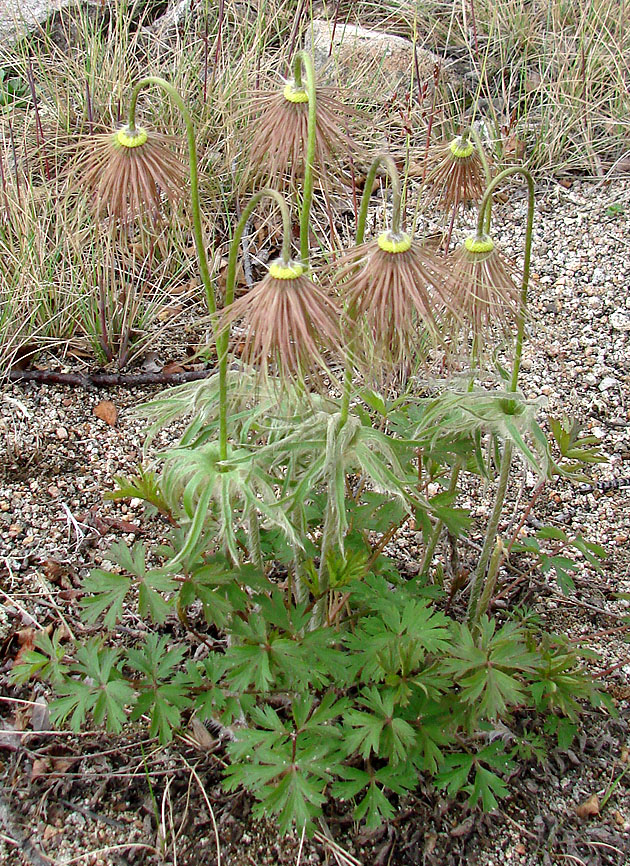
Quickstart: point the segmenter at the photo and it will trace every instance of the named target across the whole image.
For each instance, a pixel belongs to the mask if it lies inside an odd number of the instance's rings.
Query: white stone
[[[615,387],[618,383],[617,379],[611,376],[608,376],[601,380],[599,384],[599,390],[603,392]]]
[[[618,310],[611,314],[609,319],[610,323],[615,330],[624,331],[630,331],[630,315],[624,312]]]

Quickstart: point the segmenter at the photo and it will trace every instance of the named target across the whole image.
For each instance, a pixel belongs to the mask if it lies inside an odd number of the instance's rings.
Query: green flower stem
[[[507,489],[510,474],[512,454],[512,443],[508,440],[505,444],[501,462],[499,479],[493,509],[486,530],[484,542],[476,570],[471,581],[470,594],[466,618],[469,623],[475,621],[478,602],[485,581],[487,565],[494,547],[500,518]]]
[[[302,571],[302,562],[301,551],[297,544],[292,543],[293,559],[293,594],[296,604],[308,603],[309,597],[309,590],[304,578]],[[304,511],[301,508],[297,510],[297,519],[294,524],[298,527],[300,537],[306,537],[307,527]]]
[[[364,240],[368,209],[372,190],[377,171],[380,165],[384,165],[391,180],[393,196],[392,229],[392,235],[399,235],[401,230],[402,199],[400,177],[393,158],[388,154],[380,154],[373,161],[368,171],[361,200],[357,223],[356,240],[356,246],[361,245]],[[344,383],[341,407],[341,427],[348,420],[350,396],[353,379],[354,365],[352,348],[349,346],[344,378]]]
[[[525,245],[525,251],[519,310],[517,318],[517,332],[513,367],[509,390],[514,393],[517,389],[518,379],[522,357],[526,317],[533,231],[534,205],[534,184],[532,176],[527,170],[520,167],[511,167],[501,172],[488,186],[480,204],[477,225],[477,236],[483,235],[485,209],[496,187],[511,175],[519,174],[524,177],[528,185],[528,208]],[[501,463],[499,479],[492,512],[488,523],[480,557],[471,584],[471,592],[467,614],[467,622],[476,616],[476,608],[486,574],[486,570],[493,550],[509,479],[513,449],[511,441],[505,442]]]
[[[471,126],[464,130],[461,137],[464,139],[472,137],[477,147],[477,149],[484,171],[487,186],[489,186],[492,180],[492,176],[481,138],[476,128]],[[490,197],[487,204],[485,215],[486,229],[486,233],[489,233],[491,222],[492,198]]]
[[[329,577],[327,561],[330,552],[333,548],[335,536],[335,519],[332,507],[329,500],[326,507],[320,553],[320,561],[318,573],[318,586],[319,598],[314,607],[312,621],[313,627],[324,626],[328,616],[329,594]]]
[[[522,356],[527,307],[527,302],[530,270],[534,212],[534,182],[530,172],[523,168],[515,166],[505,169],[489,184],[480,203],[477,224],[477,236],[483,236],[484,214],[496,187],[509,177],[518,174],[525,178],[528,186],[528,207],[523,272],[521,286],[519,312],[517,319],[517,332],[513,370],[509,390],[516,392]]]
[[[473,623],[478,623],[481,618],[487,611],[496,587],[498,571],[503,558],[504,550],[504,546],[500,537],[496,541],[494,549],[489,563],[488,572],[482,594],[478,601],[471,596],[469,607],[471,611]],[[478,590],[477,595],[480,596],[481,582],[478,582],[476,587]]]
[[[444,525],[443,521],[439,519],[435,525],[424,555],[420,571],[420,575],[425,575],[428,571],[438,542]],[[455,492],[459,476],[462,466],[461,462],[458,460],[453,467],[448,490],[449,494]]]
[[[249,539],[250,555],[253,563],[262,573],[264,570],[264,564],[261,545],[260,534],[260,529],[257,510],[254,506],[250,505],[247,511],[247,526]]]
[[[398,170],[392,157],[388,154],[380,154],[373,160],[366,177],[357,223],[356,242],[357,246],[363,243],[364,239],[368,208],[376,173],[380,165],[385,166],[392,185],[393,208],[391,233],[398,236],[401,231],[402,199],[400,178]]]
[[[139,80],[133,88],[130,101],[128,116],[128,124],[131,131],[135,131],[135,117],[137,101],[140,91],[154,84],[163,90],[170,98],[179,110],[186,128],[189,154],[189,172],[191,188],[191,202],[194,237],[200,272],[205,292],[207,306],[213,321],[216,340],[216,300],[213,287],[204,243],[199,196],[198,165],[194,126],[190,112],[184,100],[174,86],[161,77],[151,76]]]
[[[309,256],[309,229],[314,180],[314,167],[316,148],[317,118],[316,87],[314,68],[312,57],[306,52],[302,50],[296,53],[293,64],[293,72],[296,88],[302,88],[303,74],[305,79],[304,88],[308,96],[308,125],[306,154],[303,189],[303,198],[300,219],[300,252],[303,263],[307,263]]]
[[[270,197],[277,203],[281,211],[283,223],[283,239],[281,253],[281,258],[284,264],[289,263],[291,248],[291,223],[289,209],[282,195],[274,190],[264,188],[255,194],[244,209],[236,228],[230,245],[226,281],[225,302],[225,309],[234,301],[237,261],[241,240],[247,224],[255,208],[263,197]],[[227,460],[227,373],[229,338],[229,332],[224,328],[217,335],[217,353],[219,361],[219,437],[220,459]]]

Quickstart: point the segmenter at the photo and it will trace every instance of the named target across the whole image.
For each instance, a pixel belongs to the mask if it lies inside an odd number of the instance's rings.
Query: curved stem
[[[492,176],[481,138],[476,128],[472,126],[465,129],[466,137],[472,137],[477,147],[478,152],[483,168],[486,181],[486,186],[489,186],[492,180]],[[487,234],[490,231],[491,219],[492,199],[490,198],[487,205],[485,215],[485,230]],[[462,138],[465,136],[462,133]]]
[[[523,270],[520,297],[519,311],[517,321],[517,333],[515,349],[514,365],[509,390],[516,391],[522,356],[526,315],[527,301],[531,260],[531,253],[533,233],[534,205],[534,182],[530,172],[523,168],[514,166],[506,169],[496,176],[487,188],[480,203],[476,227],[478,237],[483,234],[484,213],[495,189],[504,180],[513,175],[518,174],[525,178],[528,186],[528,207]]]
[[[264,188],[255,194],[244,209],[235,230],[230,246],[226,279],[225,309],[234,301],[237,262],[240,243],[248,221],[255,208],[263,197],[270,197],[277,203],[281,210],[283,225],[283,238],[281,256],[283,263],[289,263],[291,247],[291,223],[289,209],[282,195],[274,190]],[[227,456],[227,371],[229,336],[228,330],[224,329],[218,332],[216,339],[219,364],[219,437],[220,459],[225,460]]]
[[[303,88],[303,72],[305,81],[304,88],[308,97],[308,125],[302,206],[300,216],[300,252],[303,263],[307,263],[309,256],[309,224],[314,182],[314,167],[316,147],[317,119],[316,86],[313,60],[307,52],[301,50],[296,53],[293,63],[293,72],[296,88]]]
[[[509,391],[516,392],[523,348],[532,245],[534,209],[534,183],[531,174],[525,169],[518,167],[511,167],[500,173],[487,188],[480,204],[477,226],[477,232],[482,234],[484,211],[496,187],[505,179],[517,173],[526,179],[528,186],[528,207],[524,261],[517,326],[514,361]],[[495,540],[508,484],[513,449],[511,440],[506,440],[501,461],[499,480],[492,511],[488,524],[479,560],[471,584],[471,595],[468,608],[467,621],[476,615],[476,608],[489,561],[495,544]]]
[[[393,158],[388,154],[379,154],[374,159],[368,171],[363,191],[357,223],[356,244],[360,245],[364,239],[368,208],[376,173],[380,165],[385,166],[392,185],[392,234],[396,235],[400,234],[402,213],[401,208],[401,186],[399,173]]]
[[[204,242],[199,197],[198,163],[194,127],[191,114],[185,102],[175,87],[163,78],[156,76],[150,76],[142,79],[134,85],[131,96],[128,115],[128,124],[131,131],[135,130],[135,117],[137,101],[140,91],[150,86],[154,85],[162,89],[170,98],[179,110],[186,128],[189,156],[189,172],[191,188],[191,205],[194,237],[200,273],[205,292],[207,306],[213,321],[216,341],[216,300],[212,284]]]
[[[401,230],[402,199],[400,179],[398,170],[392,157],[388,154],[379,154],[373,161],[367,173],[357,221],[356,246],[362,244],[364,240],[368,209],[373,186],[377,171],[380,165],[384,165],[391,180],[393,201],[392,222],[392,234],[399,235]],[[347,420],[349,409],[350,393],[353,379],[354,357],[351,344],[348,348],[348,356],[345,370],[341,409],[341,425],[343,426]]]

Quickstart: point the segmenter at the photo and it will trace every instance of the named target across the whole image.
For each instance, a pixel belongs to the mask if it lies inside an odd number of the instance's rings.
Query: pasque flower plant
[[[206,380],[169,390],[138,411],[153,421],[152,432],[185,420],[182,438],[133,479],[119,479],[113,498],[139,496],[161,511],[173,527],[164,546],[115,544],[108,554],[117,571],[96,570],[84,581],[83,618],[111,630],[131,603],[148,624],[147,638],[134,647],[116,650],[99,637],[71,650],[43,631],[12,674],[17,682],[38,674],[49,679],[59,694],[50,719],[79,729],[88,715],[117,733],[127,720],[149,715],[152,734],[167,742],[192,714],[224,731],[230,759],[225,784],[249,788],[259,801],[254,814],[275,815],[279,827],[313,829],[329,796],[348,801],[354,819],[373,826],[393,816],[395,799],[416,787],[421,774],[454,798],[491,810],[506,796],[515,761],[545,747],[527,719],[540,712],[546,737],[566,745],[580,712],[579,699],[601,700],[572,647],[525,613],[488,616],[506,545],[497,533],[515,452],[542,478],[575,472],[575,460],[599,460],[589,441],[557,435],[563,459],[556,459],[536,417],[538,406],[517,391],[526,321],[534,203],[532,178],[524,169],[506,169],[489,184],[479,206],[477,229],[452,264],[403,231],[398,172],[387,155],[373,161],[361,205],[355,247],[344,255],[337,270],[310,270],[308,242],[319,98],[310,57],[300,51],[281,111],[303,106],[289,136],[306,135],[306,157],[299,161],[293,144],[270,161],[272,175],[284,167],[302,187],[299,259],[292,254],[289,211],[280,193],[264,186],[246,205],[231,239],[224,299],[215,299],[201,229],[192,120],[180,96],[162,79],[146,78],[135,87],[121,146],[138,152],[125,158],[157,165],[134,118],[137,92],[151,83],[163,88],[181,109],[188,130],[193,227],[207,302],[215,324],[218,371]],[[453,330],[473,337],[469,386],[412,379],[400,394],[379,393],[360,362],[366,355],[396,367],[420,356],[419,341],[429,335],[436,345],[453,338]],[[435,559],[444,526],[454,546],[471,528],[468,511],[458,507],[459,479],[466,473],[475,485],[495,481],[494,456],[500,454],[495,501],[471,584],[454,572],[448,603],[444,593],[445,561]],[[491,240],[490,205],[495,187],[518,172],[530,190],[526,247],[520,294],[506,273]],[[263,196],[279,205],[285,226],[281,253],[250,291],[235,299],[236,266],[245,225]],[[482,389],[474,380],[483,348],[497,333],[516,330],[511,375],[502,388]],[[379,163],[386,166],[393,188],[392,226],[366,242],[364,237],[371,187]],[[129,188],[113,196],[110,214],[121,219],[142,201],[155,208],[167,174],[142,187],[140,168],[127,174]],[[418,575],[405,574],[391,545],[413,516],[423,552]],[[572,549],[596,568],[601,551],[581,538],[562,535],[562,570]],[[315,390],[315,370],[345,363],[343,383],[332,377],[327,390]],[[230,354],[230,329],[243,328],[240,353]],[[185,639],[174,626],[160,635],[163,623],[176,618],[185,626]],[[468,159],[467,138],[449,158]],[[97,197],[111,194],[111,185],[97,183]],[[112,168],[96,161],[90,178]],[[463,606],[456,587],[469,594]]]

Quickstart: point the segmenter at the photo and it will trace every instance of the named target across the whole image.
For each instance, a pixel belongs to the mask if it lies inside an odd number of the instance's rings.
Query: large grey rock
[[[330,21],[315,19],[307,31],[304,48],[312,54],[320,82],[347,88],[358,86],[372,94],[387,98],[396,92],[409,89],[411,83],[416,77],[416,63],[421,85],[425,83],[432,87],[436,67],[442,68],[441,76],[444,81],[443,61],[438,55],[417,46],[415,53],[412,41],[399,36],[338,21],[335,28]]]
[[[95,6],[101,0],[0,0],[0,52],[3,53],[10,48],[21,38],[39,30],[45,25],[54,14],[70,8],[82,6]]]
[[[22,37],[28,34],[45,23],[52,14],[64,8],[75,0],[0,0],[0,46],[9,47]]]

